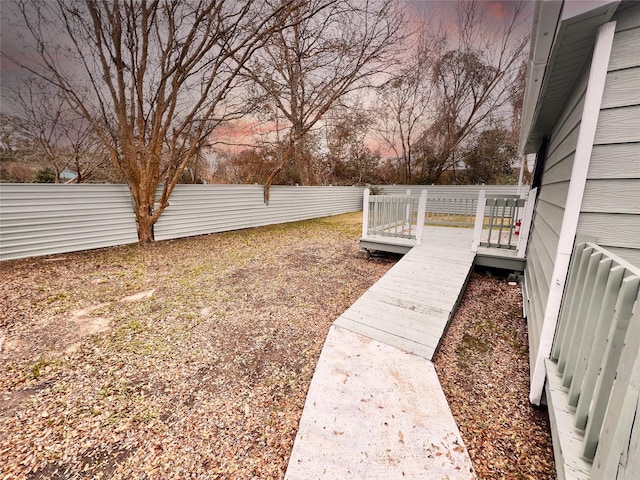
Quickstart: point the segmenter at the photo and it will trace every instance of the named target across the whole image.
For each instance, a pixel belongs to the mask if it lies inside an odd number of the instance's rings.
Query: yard
[[[357,257],[361,213],[160,243],[149,246],[130,246],[0,263],[0,478],[283,478],[312,373],[331,322],[394,264],[390,259],[365,260]],[[549,454],[543,415],[525,415],[523,429],[512,430],[520,455]],[[486,470],[486,478],[501,478],[500,462],[509,464],[514,456],[499,443],[486,441],[482,455],[498,465]],[[478,431],[479,423],[490,432],[493,420],[458,417],[463,433]],[[526,470],[528,462],[517,462],[521,478],[536,477],[540,470]],[[500,402],[505,389],[493,388],[489,392],[491,402]],[[525,391],[512,408],[530,410]],[[447,376],[470,366],[449,361]],[[521,360],[507,365],[512,374],[523,375]],[[464,404],[470,388],[460,388],[460,404]],[[532,427],[537,428],[535,438],[527,438]]]

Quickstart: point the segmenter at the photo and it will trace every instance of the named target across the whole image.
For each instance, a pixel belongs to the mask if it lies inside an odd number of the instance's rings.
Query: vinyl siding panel
[[[527,259],[528,261],[527,265],[537,266],[534,269],[534,275],[536,283],[534,292],[537,292],[543,306],[545,305],[548,297],[548,285],[550,284],[554,258],[552,258],[548,249],[544,248],[544,239],[542,235],[536,234],[533,239],[531,251],[531,257]]]
[[[614,254],[626,260],[633,265],[640,268],[640,249],[634,249],[618,247],[609,247],[608,249]]]
[[[637,179],[640,171],[640,155],[638,151],[638,145],[635,143],[627,144],[601,145],[594,146],[592,153],[588,176],[588,180],[597,179]]]
[[[594,147],[582,204],[577,235],[594,237],[598,244],[612,251],[633,264],[638,265],[640,256],[640,53],[640,5],[636,4],[617,12],[613,19],[618,21],[610,59],[601,109],[599,116]]]
[[[581,208],[581,213],[604,213],[623,214],[640,215],[640,182],[636,179],[613,179],[609,180],[592,180],[588,181],[585,189],[583,201]]]
[[[600,111],[594,144],[597,145],[617,143],[640,142],[640,105],[635,106],[605,110]]]
[[[640,42],[640,27],[636,27],[626,30],[617,32],[614,39],[609,66],[609,70],[615,70],[638,66],[638,45]],[[637,9],[633,14],[638,16]]]
[[[616,32],[620,32],[631,29],[640,27],[640,2],[629,2],[624,8],[620,8],[614,17],[617,23],[616,26]]]
[[[606,109],[640,104],[640,67],[635,67],[623,70],[610,71],[607,75],[601,108]]]
[[[541,188],[539,198],[544,201],[551,204],[564,209],[566,202],[569,182],[565,181],[561,181],[556,183],[548,183]],[[557,212],[562,216],[564,212]]]
[[[573,151],[569,156],[564,157],[563,161],[558,162],[549,168],[546,169],[548,175],[553,177],[557,183],[566,182],[570,181],[573,164],[574,156]]]
[[[552,155],[547,158],[547,162],[545,162],[545,170],[549,170],[559,162],[573,155],[577,142],[579,133],[579,129],[577,126],[554,151]]]
[[[640,249],[640,215],[634,215],[616,214],[606,213],[582,213],[578,225],[578,235],[583,235],[595,238],[597,244],[608,249],[612,247],[619,247],[635,249]]]
[[[549,283],[545,276],[546,267],[542,264],[542,260],[546,252],[538,252],[539,242],[531,241],[530,246],[525,273],[525,289],[528,295],[526,313],[527,311],[527,320],[529,343],[530,364],[534,366],[538,350],[540,338],[541,323],[543,318],[547,299]]]
[[[559,236],[562,224],[564,209],[553,204],[541,200],[537,206],[537,211],[540,216],[540,228],[550,228],[554,235]],[[552,233],[548,231],[547,235],[551,235]]]

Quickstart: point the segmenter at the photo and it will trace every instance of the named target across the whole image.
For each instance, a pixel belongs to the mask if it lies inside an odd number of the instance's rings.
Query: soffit
[[[567,100],[572,89],[590,56],[595,43],[596,36],[599,26],[609,21],[615,12],[620,2],[614,2],[562,21],[559,25],[547,63],[539,94],[530,125],[521,140],[524,153],[536,153],[544,137],[549,135]]]

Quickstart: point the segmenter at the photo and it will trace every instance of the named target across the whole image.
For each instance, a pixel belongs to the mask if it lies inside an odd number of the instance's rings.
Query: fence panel
[[[106,247],[137,242],[136,222],[134,217],[129,189],[126,185],[78,184],[0,184],[0,260],[4,260]]]
[[[170,199],[170,204],[156,224],[154,231],[156,240],[163,240],[295,221],[362,210],[363,187],[340,187],[272,186],[269,206],[263,202],[263,187],[259,185],[177,185]]]
[[[478,199],[477,195],[471,196],[464,194],[454,197],[434,194],[429,190],[430,194],[427,201],[427,209],[425,223],[428,225],[442,225],[460,227],[473,227],[474,225]]]
[[[526,197],[529,189],[528,185],[521,186],[519,190],[517,185],[381,185],[376,187],[381,193],[389,195],[403,195],[408,189],[414,192],[418,192],[423,189],[427,189],[429,193],[428,201],[438,198],[477,198],[480,191],[484,190],[488,198],[518,196]]]
[[[4,260],[106,247],[137,242],[136,224],[129,191],[127,185],[79,184],[0,184],[0,260]],[[302,187],[272,186],[271,201],[268,206],[263,203],[263,187],[259,185],[178,185],[170,198],[170,204],[154,227],[155,239],[163,240],[314,218],[361,210],[363,191],[362,187]]]

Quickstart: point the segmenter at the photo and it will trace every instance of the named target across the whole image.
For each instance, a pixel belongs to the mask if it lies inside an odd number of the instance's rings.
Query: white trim
[[[524,209],[524,215],[521,221],[521,228],[516,251],[518,257],[524,258],[525,256],[531,226],[538,188],[534,188],[529,193]]]
[[[422,244],[423,233],[425,224],[425,220],[427,197],[427,189],[422,189],[419,201],[419,205],[417,214],[416,233],[416,245],[419,246]]]
[[[367,187],[363,193],[363,211],[362,234],[362,238],[367,238],[369,219],[369,201],[370,191]]]
[[[535,1],[531,45],[527,68],[527,79],[524,99],[519,143],[521,151],[524,151],[531,126],[533,125],[536,108],[542,86],[543,80],[547,65],[562,13],[563,2],[554,0]]]
[[[478,199],[475,222],[471,248],[472,252],[476,253],[481,242],[482,232],[484,221],[484,216],[486,204],[486,194],[485,190],[480,190],[478,195]]]
[[[576,147],[565,209],[558,245],[540,337],[540,341],[531,379],[530,402],[536,405],[540,404],[546,376],[545,359],[549,357],[553,342],[571,255],[574,243],[596,130],[615,29],[616,21],[599,26],[590,71],[579,133]]]
[[[517,188],[517,195],[522,198],[523,196],[522,188],[523,178],[524,169],[526,168],[526,154],[522,153],[520,155],[521,160],[521,164],[520,168],[518,181]]]

